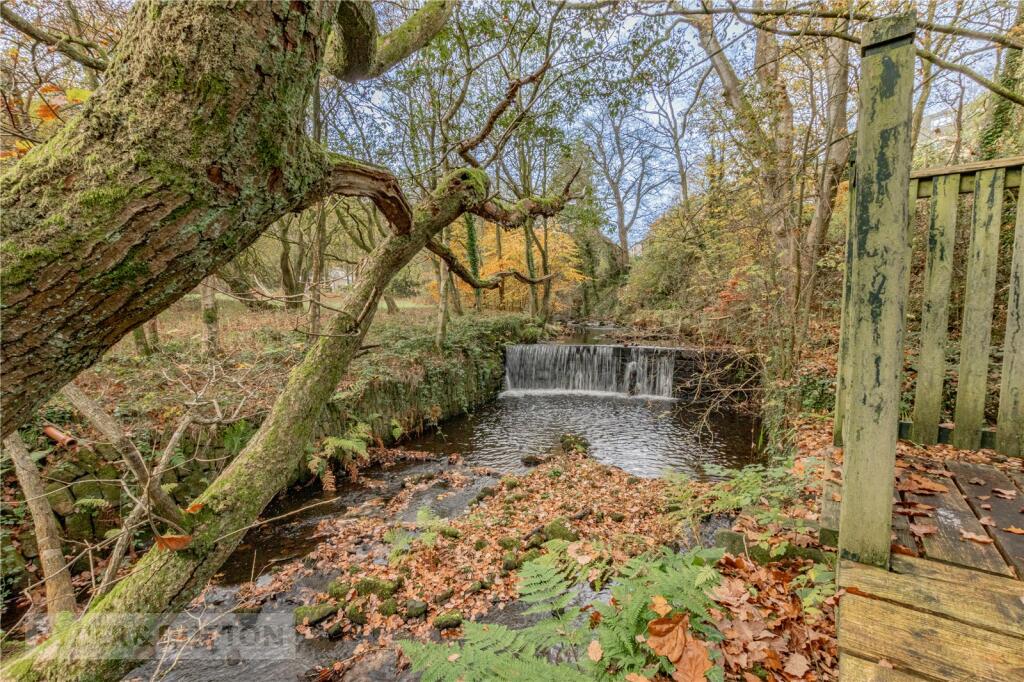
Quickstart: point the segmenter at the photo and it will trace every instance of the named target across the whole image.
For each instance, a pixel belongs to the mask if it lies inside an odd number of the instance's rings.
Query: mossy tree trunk
[[[202,337],[203,345],[203,352],[206,357],[214,357],[220,354],[219,315],[215,289],[212,284],[212,277],[207,277],[200,286],[201,314],[203,329]]]
[[[272,222],[331,193],[369,196],[408,230],[408,207],[388,173],[328,153],[303,132],[308,102],[325,56],[331,57],[332,72],[348,81],[377,75],[427,42],[443,25],[454,3],[431,0],[392,33],[377,39],[370,3],[296,2],[217,3],[191,0],[170,3],[143,0],[134,5],[102,85],[52,140],[35,148],[0,178],[0,219],[2,226],[2,391],[0,435],[8,435],[59,388],[130,331],[197,286],[204,277],[253,242]]]

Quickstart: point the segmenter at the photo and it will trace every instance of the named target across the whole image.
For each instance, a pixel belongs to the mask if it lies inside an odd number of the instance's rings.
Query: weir
[[[612,394],[671,399],[674,395],[677,349],[645,346],[539,344],[510,345],[506,350],[506,389],[513,392],[533,391]]]

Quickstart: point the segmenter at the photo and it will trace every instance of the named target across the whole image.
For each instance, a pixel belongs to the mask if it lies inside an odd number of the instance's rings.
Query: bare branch
[[[539,278],[531,278],[516,270],[501,271],[484,280],[475,277],[469,269],[459,261],[456,255],[446,246],[432,239],[427,242],[427,248],[442,259],[448,265],[449,271],[474,288],[485,289],[493,289],[498,288],[503,280],[509,277],[513,277],[519,281],[528,284],[540,284],[555,277],[555,272]]]
[[[97,58],[77,48],[75,44],[83,44],[81,40],[68,35],[51,32],[39,27],[15,13],[6,2],[1,2],[0,7],[0,15],[4,21],[17,30],[40,42],[51,46],[69,58],[83,66],[99,71],[105,70],[108,62]]]

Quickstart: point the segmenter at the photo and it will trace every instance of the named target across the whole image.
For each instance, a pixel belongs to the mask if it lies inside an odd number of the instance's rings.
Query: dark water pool
[[[554,448],[563,433],[581,434],[590,442],[591,454],[600,462],[617,466],[636,476],[657,477],[672,471],[703,479],[709,477],[708,465],[736,468],[759,460],[754,444],[757,436],[756,421],[743,415],[724,413],[706,415],[701,407],[670,400],[656,400],[605,394],[577,394],[560,392],[524,391],[506,392],[474,414],[445,422],[438,432],[412,441],[407,447],[434,452],[461,454],[467,464],[491,467],[504,472],[517,473],[527,469],[521,462],[523,455],[544,455]]]

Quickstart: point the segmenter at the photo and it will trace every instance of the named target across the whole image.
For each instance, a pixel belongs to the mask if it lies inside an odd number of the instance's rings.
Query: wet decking
[[[899,471],[894,492],[893,551],[889,571],[844,560],[839,569],[839,585],[847,591],[841,600],[838,618],[840,677],[843,682],[933,680],[1007,681],[1024,679],[1024,533],[1024,478],[1018,472],[1005,472],[988,465],[951,460],[939,465],[908,461]],[[838,503],[834,489],[824,497],[823,524],[827,527]]]

